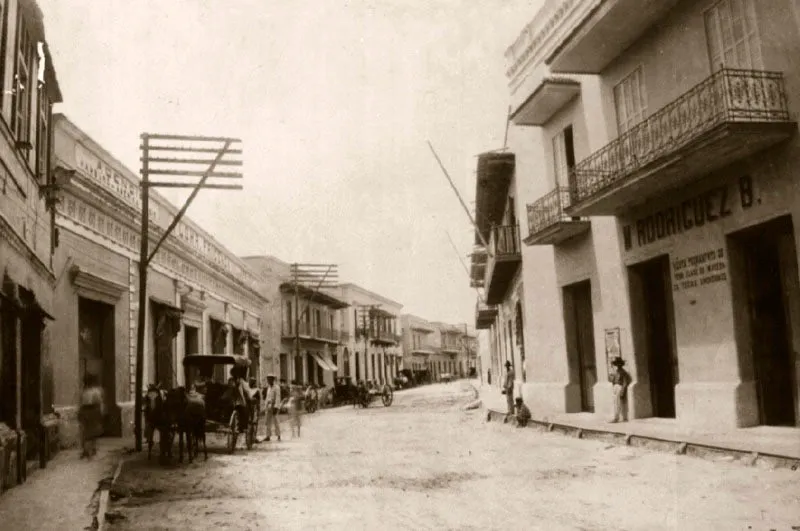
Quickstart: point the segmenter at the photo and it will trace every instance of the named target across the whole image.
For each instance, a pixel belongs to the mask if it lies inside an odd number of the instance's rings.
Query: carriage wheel
[[[233,453],[235,449],[238,438],[238,431],[240,419],[238,410],[234,410],[231,415],[228,427],[229,430],[227,436],[227,448],[229,453]]]
[[[384,406],[388,407],[392,404],[393,400],[393,392],[390,386],[385,385],[383,391],[382,397],[382,401]]]

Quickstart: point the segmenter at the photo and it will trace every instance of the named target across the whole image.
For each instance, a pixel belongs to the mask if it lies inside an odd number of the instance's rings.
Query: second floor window
[[[629,75],[614,87],[614,99],[618,130],[620,136],[632,127],[645,119],[647,111],[647,102],[645,86],[645,82],[641,67],[638,67]]]
[[[572,125],[565,128],[552,139],[554,162],[554,167],[555,187],[566,186],[569,184],[569,175],[575,164],[575,159],[573,133]]]
[[[712,72],[718,70],[722,67],[748,69],[763,69],[760,43],[758,38],[754,4],[754,0],[721,0],[705,12],[705,24],[709,58]]]
[[[24,20],[20,14],[18,21],[18,34],[16,56],[12,126],[17,140],[23,142],[30,141],[31,107],[32,82],[31,73],[34,67],[34,58],[36,54],[36,43],[31,39]]]

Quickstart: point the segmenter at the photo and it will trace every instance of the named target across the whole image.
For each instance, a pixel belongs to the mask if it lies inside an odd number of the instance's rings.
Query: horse
[[[157,429],[159,433],[160,459],[163,463],[167,457],[171,457],[171,450],[173,433],[172,428],[173,423],[167,403],[168,392],[160,388],[160,384],[150,384],[144,396],[144,401],[145,433],[148,444],[148,460],[151,459],[152,450],[154,442],[154,433]]]
[[[170,390],[167,394],[167,407],[170,412],[170,416],[174,419],[179,441],[179,462],[183,463],[183,449],[185,436],[189,463],[199,454],[199,445],[202,440],[204,451],[204,458],[208,459],[205,430],[206,416],[205,397],[194,389],[187,391],[183,386]]]

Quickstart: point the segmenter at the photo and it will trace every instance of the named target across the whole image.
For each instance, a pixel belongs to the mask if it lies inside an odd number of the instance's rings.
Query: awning
[[[319,366],[324,370],[333,372],[339,369],[331,362],[333,361],[328,358],[327,354],[324,354],[316,352],[310,352]]]

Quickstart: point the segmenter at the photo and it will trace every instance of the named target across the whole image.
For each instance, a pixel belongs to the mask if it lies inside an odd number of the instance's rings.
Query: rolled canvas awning
[[[323,370],[329,371],[333,372],[338,370],[337,368],[327,356],[328,355],[316,352],[310,352],[317,363]]]

